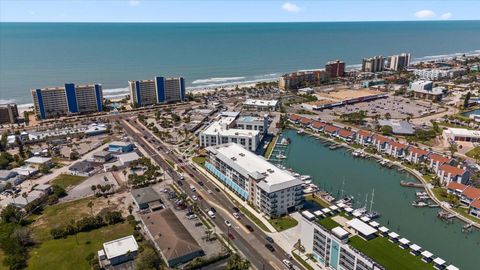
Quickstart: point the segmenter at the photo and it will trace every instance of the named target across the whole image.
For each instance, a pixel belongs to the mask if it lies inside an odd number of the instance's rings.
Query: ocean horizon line
[[[233,21],[202,21],[198,22],[192,21],[164,21],[166,22],[158,21],[154,22],[130,21],[120,22],[122,21],[110,21],[106,22],[102,21],[91,21],[87,22],[77,21],[0,21],[0,24],[7,23],[27,24],[31,23],[38,24],[54,24],[58,23],[67,24],[306,24],[313,23],[311,24],[320,23],[417,23],[440,22],[446,23],[449,22],[476,22],[480,21],[480,19],[450,19],[446,20],[442,19],[436,19],[434,20],[383,20],[375,21],[371,20],[349,21],[237,21],[239,22]]]

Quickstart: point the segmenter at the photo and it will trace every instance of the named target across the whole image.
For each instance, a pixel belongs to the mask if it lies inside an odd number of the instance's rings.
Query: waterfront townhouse
[[[333,137],[336,137],[340,128],[332,125],[326,125],[324,129],[324,133]]]
[[[341,139],[347,142],[351,142],[355,139],[355,135],[356,133],[350,130],[345,129],[341,128],[343,129],[339,129],[338,132],[337,136]]]
[[[368,131],[363,130],[359,130],[356,135],[356,137],[355,142],[361,145],[366,145],[371,143],[372,141],[372,139],[373,133],[372,133]]]
[[[229,143],[215,146],[207,147],[207,159],[205,163],[206,169],[213,175],[221,181],[223,185],[238,195],[239,197],[255,206],[258,210],[270,217],[275,217],[283,215],[289,212],[300,210],[303,206],[302,181],[294,176],[290,172],[281,169],[270,163],[262,157],[248,151],[239,145],[234,143]]]
[[[31,89],[35,112],[39,119],[45,119],[76,114],[84,114],[104,111],[103,110],[103,96],[102,87],[100,84],[82,85],[76,85],[72,83],[66,83],[63,87],[59,87],[36,89]]]
[[[469,173],[467,170],[449,165],[450,164],[443,164],[438,168],[437,173],[438,178],[439,177],[440,181],[443,185],[447,185],[451,182],[455,182],[465,184],[469,181]]]
[[[314,131],[318,133],[318,132],[322,132],[327,124],[323,122],[318,121],[314,121],[310,124],[310,128]]]
[[[440,166],[444,164],[450,164],[452,161],[452,159],[446,157],[436,153],[430,153],[427,158],[426,160],[427,166],[430,170],[436,173],[437,173]]]
[[[225,113],[227,114],[220,115],[218,119],[212,123],[199,133],[200,146],[205,147],[232,142],[240,144],[245,148],[251,151],[255,151],[257,148],[263,137],[268,132],[268,118],[266,117],[238,116],[238,113]]]
[[[463,191],[460,198],[460,202],[467,206],[472,204],[475,200],[480,199],[480,189],[471,186],[467,186]]]
[[[469,214],[475,217],[480,218],[480,199],[476,199],[475,201],[470,204],[469,209]]]
[[[129,81],[130,100],[132,105],[135,107],[141,107],[159,104],[177,102],[183,102],[185,99],[185,82],[183,77],[173,77],[169,78],[165,77],[156,77],[152,80]]]
[[[407,148],[407,154],[405,158],[408,161],[415,164],[423,163],[427,158],[429,154],[429,151],[417,147],[411,146]]]
[[[304,117],[301,117],[299,121],[299,124],[303,126],[305,128],[309,127],[309,126],[313,121],[312,119]]]
[[[454,182],[450,182],[447,186],[447,192],[450,194],[457,195],[455,196],[461,197],[461,196],[463,192],[468,186],[465,185],[460,183]]]
[[[382,152],[386,150],[388,146],[388,144],[391,140],[388,138],[384,136],[376,134],[375,133],[372,137],[372,144],[374,145],[378,152]]]
[[[288,121],[293,124],[298,124],[299,122],[302,117],[298,115],[294,114],[292,114],[288,116]]]
[[[408,147],[408,145],[404,144],[391,140],[386,145],[385,153],[396,158],[401,158],[403,157],[405,152]]]

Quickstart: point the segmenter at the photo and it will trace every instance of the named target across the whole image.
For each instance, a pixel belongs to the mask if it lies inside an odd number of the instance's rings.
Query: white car
[[[208,195],[209,194],[210,194],[214,193],[210,190],[207,190]]]
[[[226,222],[224,222],[226,226],[231,227],[231,223],[227,220],[224,221]]]
[[[233,215],[236,219],[240,219],[240,216],[238,212],[234,212]]]
[[[291,269],[293,265],[292,264],[289,260],[285,259],[282,260],[282,261],[286,267],[287,266],[290,270]]]
[[[193,195],[192,198],[193,201],[197,201],[198,199],[199,198],[195,195]]]
[[[188,218],[186,219],[192,220],[197,218],[198,217],[194,214],[189,215],[185,216]]]

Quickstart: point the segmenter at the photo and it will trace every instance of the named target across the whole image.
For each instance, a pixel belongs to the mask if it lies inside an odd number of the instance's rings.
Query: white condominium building
[[[391,70],[396,71],[400,71],[404,69],[410,65],[410,63],[411,55],[408,53],[403,53],[399,55],[395,55],[388,57],[387,63],[387,67]]]
[[[264,135],[268,130],[268,118],[264,117],[242,116],[238,117],[238,114],[223,114],[225,115],[220,115],[218,119],[210,124],[209,126],[199,133],[200,146],[205,147],[232,142],[239,144],[250,151],[254,151],[256,150]]]
[[[37,115],[40,119],[44,119],[72,114],[80,114],[98,112],[103,111],[103,98],[102,87],[100,84],[82,85],[76,85],[72,83],[68,83],[63,87],[58,87],[38,89],[32,89],[31,91],[34,104],[34,108]]]
[[[152,80],[129,81],[129,87],[131,103],[137,107],[149,106],[156,104],[184,101],[185,97],[185,83],[182,77],[167,78],[163,77],[156,77]]]
[[[271,217],[275,217],[283,215],[289,212],[300,210],[303,206],[303,200],[302,181],[294,176],[289,172],[281,169],[270,163],[262,157],[248,151],[238,144],[232,143],[207,147],[208,156],[205,167],[227,187],[243,199],[251,203],[260,211]]]
[[[279,106],[279,102],[276,100],[264,100],[252,99],[248,99],[243,103],[243,107],[245,110],[264,111],[275,111],[277,110]]]

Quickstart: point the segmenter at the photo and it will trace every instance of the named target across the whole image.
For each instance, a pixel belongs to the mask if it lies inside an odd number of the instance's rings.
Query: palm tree
[[[133,210],[133,206],[131,205],[128,206],[128,211],[130,215],[132,214]]]
[[[27,205],[29,203],[28,200],[28,194],[25,192],[23,192],[22,195],[23,198],[25,198]]]
[[[93,201],[91,201],[86,205],[90,208],[91,214],[92,217],[93,215],[93,208],[94,204]]]
[[[93,186],[92,184],[91,189],[94,193],[94,196],[96,194],[96,190],[97,188],[94,184]]]

